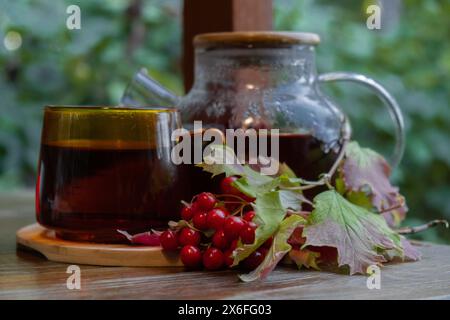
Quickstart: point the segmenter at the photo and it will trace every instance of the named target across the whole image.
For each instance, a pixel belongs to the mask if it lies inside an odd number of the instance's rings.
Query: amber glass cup
[[[169,220],[177,220],[180,207],[180,200],[185,198],[187,180],[182,172],[183,168],[172,163],[170,155],[172,146],[171,135],[172,131],[180,126],[179,115],[175,110],[158,108],[92,107],[49,106],[45,108],[36,191],[36,211],[38,223],[56,231],[57,236],[68,240],[110,243],[125,241],[123,237],[116,230],[123,230],[134,233],[155,228],[165,228]]]

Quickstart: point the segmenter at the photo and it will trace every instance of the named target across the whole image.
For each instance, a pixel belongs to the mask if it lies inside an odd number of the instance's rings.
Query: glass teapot
[[[138,72],[123,95],[122,104],[135,106],[150,105],[172,105],[179,109],[184,127],[192,130],[194,120],[202,120],[203,128],[213,127],[222,130],[229,128],[280,129],[279,152],[280,161],[286,162],[299,177],[313,179],[332,166],[343,140],[350,136],[350,126],[346,117],[338,106],[321,92],[320,85],[325,82],[334,81],[350,81],[359,83],[371,88],[386,105],[396,126],[396,144],[391,163],[394,167],[400,162],[404,148],[404,130],[402,114],[394,98],[377,82],[363,75],[345,72],[335,72],[323,74],[317,74],[315,63],[315,47],[320,41],[319,35],[313,33],[281,32],[227,32],[202,34],[195,37],[195,79],[191,90],[183,97],[177,97],[148,76],[145,69]]]

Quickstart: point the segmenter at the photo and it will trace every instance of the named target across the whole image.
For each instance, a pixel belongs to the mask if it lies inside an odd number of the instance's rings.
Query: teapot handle
[[[395,132],[396,138],[396,143],[392,158],[392,167],[396,167],[401,161],[405,147],[405,135],[403,115],[395,99],[381,84],[365,75],[347,72],[331,72],[329,73],[321,74],[317,77],[320,82],[343,81],[355,82],[364,85],[369,88],[374,90],[377,95],[384,103],[388,108],[391,117],[394,122],[396,128]]]

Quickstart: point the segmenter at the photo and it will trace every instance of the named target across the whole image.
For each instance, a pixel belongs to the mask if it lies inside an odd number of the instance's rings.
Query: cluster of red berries
[[[184,227],[177,232],[169,230],[163,232],[160,236],[161,245],[163,249],[172,251],[177,250],[181,247],[180,256],[181,260],[186,267],[197,268],[203,265],[208,270],[217,270],[225,266],[230,267],[233,263],[232,255],[237,246],[239,238],[243,244],[252,244],[255,240],[255,232],[257,225],[252,221],[255,215],[254,211],[248,211],[244,213],[240,209],[241,216],[231,214],[225,205],[226,201],[219,201],[216,196],[208,192],[203,192],[194,197],[192,202],[183,207],[181,213],[182,219],[190,223],[194,228]],[[243,208],[255,199],[249,198],[231,185],[238,177],[227,177],[222,180],[221,185],[222,192],[227,195],[233,195],[241,199]],[[262,261],[271,243],[269,241],[242,262],[243,266],[249,269],[255,269]]]

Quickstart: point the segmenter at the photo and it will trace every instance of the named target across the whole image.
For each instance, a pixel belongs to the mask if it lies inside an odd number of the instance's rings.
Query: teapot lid
[[[197,47],[246,47],[250,46],[263,47],[280,47],[301,44],[315,45],[320,43],[320,36],[314,33],[298,32],[284,32],[262,31],[249,31],[247,32],[228,32],[208,33],[200,34],[194,37],[194,45]]]

